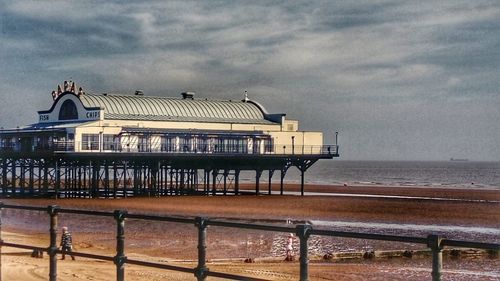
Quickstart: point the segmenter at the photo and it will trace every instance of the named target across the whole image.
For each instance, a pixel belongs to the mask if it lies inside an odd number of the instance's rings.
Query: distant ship
[[[450,158],[450,161],[457,161],[461,162],[470,161],[468,159],[464,158]]]

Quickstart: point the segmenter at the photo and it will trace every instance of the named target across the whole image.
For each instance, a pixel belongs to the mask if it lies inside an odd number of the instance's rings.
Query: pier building
[[[52,93],[53,103],[49,110],[38,111],[38,122],[25,126],[0,130],[0,145],[1,197],[31,196],[84,197],[152,196],[192,194],[241,194],[249,191],[240,189],[240,172],[245,171],[255,173],[255,194],[271,193],[271,181],[275,170],[280,172],[281,195],[283,192],[283,183],[287,170],[291,167],[297,167],[301,173],[302,195],[304,191],[304,176],[307,169],[319,159],[331,159],[338,156],[338,145],[323,145],[323,133],[299,130],[299,121],[287,119],[285,113],[269,113],[261,104],[248,98],[246,94],[242,100],[216,100],[197,97],[194,92],[184,92],[178,97],[149,96],[140,91],[129,94],[104,93],[100,94],[87,93],[80,87],[77,91],[74,82],[66,82]],[[268,191],[263,193],[259,187],[263,171],[268,173]]]

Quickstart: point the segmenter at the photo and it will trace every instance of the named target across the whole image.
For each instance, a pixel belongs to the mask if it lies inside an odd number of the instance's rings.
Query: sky
[[[0,126],[9,128],[37,122],[37,110],[49,109],[52,101],[50,92],[65,80],[72,80],[88,92],[131,93],[140,88],[146,95],[179,96],[182,91],[194,91],[199,98],[242,99],[246,90],[251,99],[263,104],[270,113],[287,113],[287,118],[300,120],[300,130],[324,131],[324,143],[334,143],[334,132],[339,131],[340,160],[447,160],[451,157],[482,161],[500,161],[500,1],[488,1],[214,1],[0,1]]]

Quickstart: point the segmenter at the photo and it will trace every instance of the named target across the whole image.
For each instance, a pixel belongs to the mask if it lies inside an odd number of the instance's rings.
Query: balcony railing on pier
[[[52,142],[43,146],[37,146],[23,147],[19,145],[6,145],[0,146],[0,151],[13,152],[58,152],[62,153],[67,152],[73,152],[86,153],[90,152],[111,153],[155,153],[178,154],[217,154],[240,155],[247,155],[251,154],[258,155],[310,155],[333,156],[338,156],[339,145],[333,145],[266,145],[256,146],[225,144],[199,144],[177,145],[149,144],[142,144],[124,145],[119,142],[103,142],[105,143],[91,142],[58,141]]]

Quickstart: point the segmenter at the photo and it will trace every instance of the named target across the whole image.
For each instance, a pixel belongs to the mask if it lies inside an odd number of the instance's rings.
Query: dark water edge
[[[333,159],[334,160],[321,160],[314,164],[306,173],[305,183],[338,185],[346,183],[350,185],[369,185],[402,186],[453,187],[474,188],[500,188],[500,162],[453,161],[353,161]],[[288,171],[284,182],[295,183],[300,182],[300,174],[297,168],[291,167]],[[244,172],[241,180],[251,182],[255,180],[255,173]],[[279,182],[279,171],[276,171],[273,177],[273,182]],[[267,181],[268,176],[265,172],[260,180]]]

